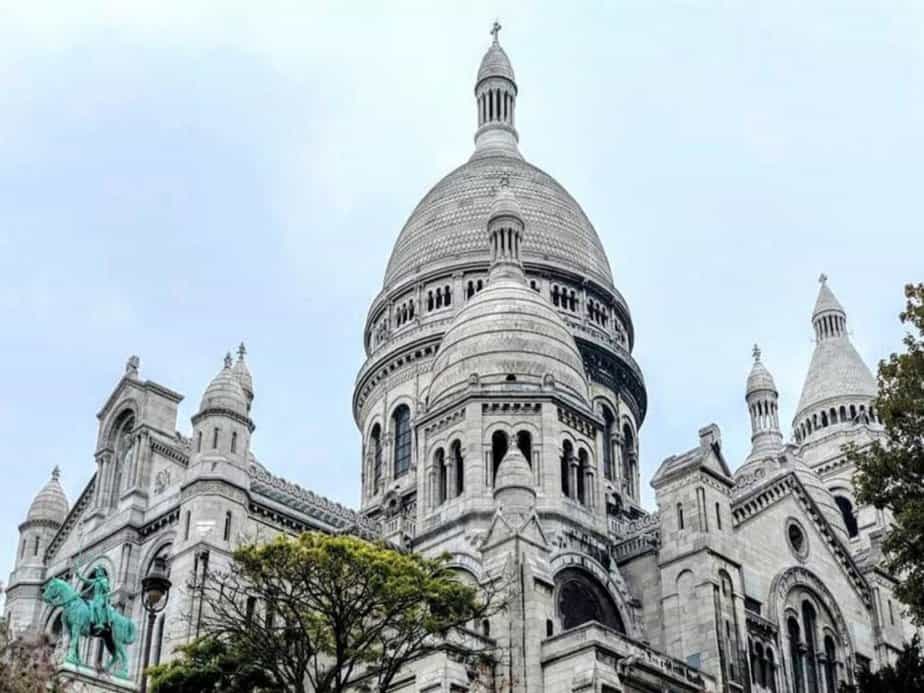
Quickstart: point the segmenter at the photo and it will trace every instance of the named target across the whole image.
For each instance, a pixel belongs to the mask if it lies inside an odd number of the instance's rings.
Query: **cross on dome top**
[[[760,361],[761,351],[758,345],[754,344],[753,348],[752,353],[755,363]]]
[[[493,41],[495,44],[499,42],[498,37],[499,33],[503,26],[496,20],[495,20],[489,33],[493,36]]]
[[[828,277],[825,273],[821,273],[818,280],[820,284],[826,284]]]

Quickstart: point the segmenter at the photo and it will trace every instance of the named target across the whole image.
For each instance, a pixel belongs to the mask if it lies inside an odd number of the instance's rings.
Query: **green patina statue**
[[[79,591],[63,580],[54,578],[47,583],[42,598],[51,605],[62,609],[62,619],[69,636],[69,644],[65,662],[80,666],[79,644],[80,638],[89,636],[102,638],[111,657],[104,669],[124,678],[128,678],[128,659],[124,648],[135,641],[135,627],[132,621],[114,609],[110,602],[110,585],[108,576],[102,566],[97,566],[87,578],[75,569],[77,579],[91,589],[90,599],[84,599]]]

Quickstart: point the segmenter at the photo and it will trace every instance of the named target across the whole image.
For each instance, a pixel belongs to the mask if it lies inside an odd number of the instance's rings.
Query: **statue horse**
[[[98,631],[93,628],[90,606],[75,588],[61,579],[53,578],[43,590],[43,599],[48,603],[63,610],[62,619],[65,627],[69,634],[69,645],[65,662],[80,666],[79,643],[81,637],[92,636],[102,637],[111,658],[105,668],[107,672],[113,669],[116,675],[124,678],[128,677],[128,660],[125,649],[126,645],[133,643],[136,637],[136,629],[132,621],[114,609],[110,609],[110,622],[107,628]]]

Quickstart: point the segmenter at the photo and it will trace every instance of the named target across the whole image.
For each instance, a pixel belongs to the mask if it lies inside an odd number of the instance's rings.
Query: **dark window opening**
[[[507,434],[503,431],[495,431],[492,435],[492,482],[496,477],[498,468],[500,464],[507,452],[509,445]]]
[[[405,405],[400,405],[395,411],[393,415],[394,431],[394,464],[396,477],[402,475],[410,469],[411,451],[410,409]]]
[[[517,446],[530,465],[532,465],[532,439],[529,431],[522,430],[517,433]]]
[[[848,499],[842,496],[836,496],[835,500],[842,515],[849,537],[852,538],[858,536],[858,522],[851,503]]]

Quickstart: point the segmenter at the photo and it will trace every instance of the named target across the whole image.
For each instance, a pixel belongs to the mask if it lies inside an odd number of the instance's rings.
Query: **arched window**
[[[563,495],[567,497],[571,497],[570,478],[570,474],[571,460],[573,456],[573,447],[570,441],[564,441],[563,446],[563,450],[560,463],[561,486]]]
[[[451,292],[451,287],[447,285],[444,289],[444,302],[446,306],[451,306],[452,295]]]
[[[603,449],[604,475],[607,480],[614,480],[613,430],[615,419],[614,415],[608,406],[602,405],[602,412],[604,421],[603,436]]]
[[[213,430],[212,449],[217,449],[219,440],[219,428],[215,427]]]
[[[39,536],[35,536],[34,538],[33,555],[36,556],[38,555],[40,543],[40,538]]]
[[[232,512],[227,510],[225,517],[223,536],[224,541],[229,541],[231,536]]]
[[[787,622],[787,629],[789,641],[790,664],[792,671],[794,693],[805,693],[805,691],[802,668],[802,657],[800,647],[800,631],[798,623],[795,618],[790,617]]]
[[[594,620],[619,633],[625,633],[624,623],[615,602],[606,587],[588,573],[578,568],[566,568],[555,576],[555,582],[557,594],[556,603],[563,630],[568,630]]]
[[[492,458],[492,482],[496,477],[498,468],[500,464],[507,452],[509,445],[507,434],[503,431],[499,430],[493,433],[491,438]]]
[[[410,410],[407,405],[399,405],[393,413],[394,439],[394,461],[395,477],[401,476],[409,470],[411,459],[411,443]]]
[[[469,299],[473,297],[475,293],[474,282],[470,280],[469,281],[467,285],[467,298],[470,298]]]
[[[437,500],[438,504],[445,503],[448,497],[448,478],[445,460],[445,454],[443,448],[438,448],[434,457],[434,463],[436,470],[438,487],[437,494]]]
[[[373,427],[370,437],[370,443],[372,455],[372,484],[373,494],[378,493],[381,488],[383,471],[382,460],[381,427],[377,422]]]
[[[532,458],[531,454],[532,450],[532,440],[530,432],[525,430],[522,430],[517,433],[517,447],[523,455],[530,466],[532,465]]]
[[[835,500],[841,513],[850,538],[858,536],[858,522],[851,503],[846,497],[840,496],[835,496]]]
[[[777,689],[775,668],[776,669],[773,651],[768,647],[766,651],[766,681],[765,685],[769,688],[772,693],[776,693]]]
[[[579,502],[585,505],[589,505],[589,495],[587,486],[588,482],[587,478],[589,467],[588,453],[585,449],[581,448],[578,454],[577,487],[577,497]]]
[[[825,673],[826,687],[827,691],[833,692],[838,690],[837,673],[836,650],[834,642],[830,635],[827,635],[824,640],[825,658]]]
[[[231,437],[230,450],[231,453],[236,453],[237,449],[237,435],[238,435],[236,431],[232,431]]]
[[[816,642],[816,613],[814,608],[808,601],[804,601],[802,606],[803,620],[803,625],[805,637],[806,654],[805,658],[806,680],[808,693],[820,693],[816,660],[817,651]]]
[[[126,413],[118,427],[114,442],[115,452],[111,491],[110,506],[115,507],[118,502],[122,487],[122,480],[123,470],[127,470],[133,462],[136,447],[134,434],[135,420],[131,413]]]
[[[682,531],[685,527],[683,508],[683,503],[676,503],[676,509],[678,524],[678,528]]]
[[[845,406],[841,405],[839,409],[839,419],[842,423],[846,421],[847,417],[846,408]]]
[[[459,440],[455,440],[451,446],[451,455],[454,462],[455,470],[455,487],[456,495],[461,495],[464,490],[464,468],[461,450],[461,444]]]
[[[634,482],[635,460],[636,454],[634,436],[631,427],[626,423],[623,428],[623,477],[626,490],[629,496],[634,498]]]

